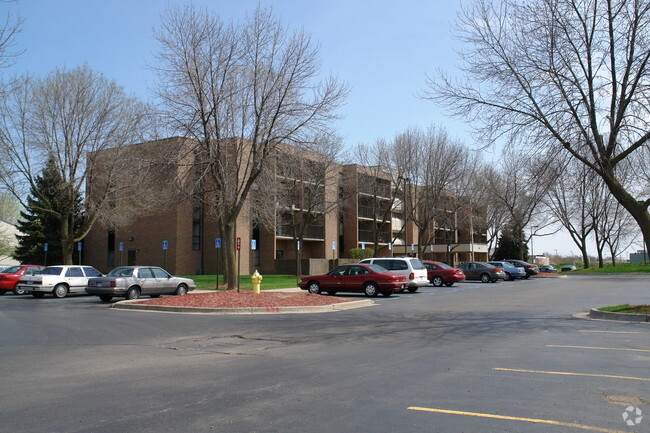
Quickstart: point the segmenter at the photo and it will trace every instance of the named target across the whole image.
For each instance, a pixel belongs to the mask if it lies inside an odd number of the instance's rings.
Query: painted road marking
[[[472,412],[439,409],[418,407],[408,407],[408,410],[412,410],[430,412],[468,416],[487,418],[535,423],[540,423],[586,430],[605,433],[626,433],[623,431],[615,430],[590,426],[580,424],[563,422],[559,421],[540,419],[516,417]]]
[[[589,349],[596,350],[604,350],[625,351],[646,352],[650,352],[650,349],[642,349],[620,348],[597,347],[581,346],[559,345],[546,345],[546,347],[563,348]]]
[[[493,370],[500,371],[518,372],[531,373],[541,374],[562,375],[577,376],[594,377],[609,378],[630,380],[645,381],[650,381],[650,378],[629,377],[625,376],[621,376],[598,374],[581,373],[563,372],[547,371],[529,370],[519,369],[497,368],[493,368]]]
[[[639,334],[642,332],[624,331],[609,331],[589,330],[581,330],[578,332],[589,333],[605,333],[624,334]]]

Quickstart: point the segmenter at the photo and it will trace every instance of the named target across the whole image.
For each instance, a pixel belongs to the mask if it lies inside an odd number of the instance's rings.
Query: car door
[[[356,266],[350,266],[347,274],[344,278],[343,290],[348,291],[357,292],[361,292],[363,289],[364,283],[368,280],[368,276],[370,273],[368,269],[362,266],[354,265]]]
[[[138,268],[136,274],[140,287],[142,294],[154,294],[158,293],[158,289],[156,286],[156,280],[152,271],[150,268]]]
[[[81,267],[72,266],[74,267],[70,267],[66,270],[64,278],[69,287],[69,292],[77,292],[84,291],[87,283],[87,279],[84,274]]]
[[[478,279],[479,269],[478,270],[478,265],[475,263],[468,263],[465,271],[468,279]]]
[[[174,293],[176,289],[175,280],[171,278],[171,275],[167,273],[167,272],[160,268],[151,268],[156,282],[156,287],[161,294],[167,294]]]
[[[323,276],[323,278],[319,280],[319,284],[321,285],[321,289],[327,291],[325,290],[341,291],[344,287],[343,282],[347,275],[349,266],[339,266],[331,271],[327,274]]]

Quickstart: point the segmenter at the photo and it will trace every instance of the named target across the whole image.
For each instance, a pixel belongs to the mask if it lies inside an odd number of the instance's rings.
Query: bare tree
[[[19,17],[15,17],[8,11],[5,21],[0,26],[0,68],[6,68],[13,65],[17,56],[22,53],[19,51],[12,51],[15,45],[15,39],[18,33],[20,33],[23,19]],[[2,1],[5,3],[10,3],[6,1]]]
[[[131,97],[117,84],[85,66],[72,69],[58,69],[43,78],[22,77],[16,81],[16,86],[0,106],[0,146],[1,164],[0,183],[25,207],[29,190],[37,191],[36,179],[48,159],[52,159],[62,180],[61,195],[66,202],[56,206],[43,196],[44,207],[41,211],[50,213],[60,221],[64,263],[72,263],[72,251],[75,243],[83,239],[98,219],[124,215],[129,212],[128,202],[121,199],[139,187],[138,182],[131,174],[143,173],[134,163],[120,158],[120,150],[141,138],[147,116],[150,112],[145,105]],[[77,216],[75,202],[80,197],[85,197],[83,224],[75,231]],[[112,158],[99,158],[110,148]],[[124,205],[112,213],[109,208]]]
[[[526,152],[511,152],[501,159],[500,171],[493,170],[486,173],[486,185],[492,200],[498,201],[508,213],[508,220],[512,226],[510,228],[515,240],[520,246],[519,259],[524,261],[524,245],[538,232],[552,225],[554,221],[545,217],[542,200],[555,179],[554,172],[548,170],[548,164],[546,160],[533,157]],[[524,229],[531,227],[530,236]]]
[[[647,153],[650,125],[648,110],[650,95],[650,52],[647,47],[650,30],[650,2],[634,0],[599,1],[583,0],[538,0],[522,2],[514,0],[474,0],[473,6],[460,12],[458,23],[458,38],[467,44],[467,49],[461,52],[462,70],[466,76],[465,81],[454,80],[442,73],[434,80],[429,80],[429,97],[449,108],[453,114],[470,118],[481,136],[491,143],[507,135],[511,145],[524,144],[530,152],[553,149],[576,159],[602,178],[611,193],[634,218],[645,236],[646,243],[650,242],[650,198],[646,176],[621,178],[618,171],[621,165],[634,163],[636,172],[647,174],[647,168],[637,164],[648,157],[638,157],[639,153]]]
[[[295,247],[296,275],[302,275],[301,259],[303,250],[299,245],[305,246],[305,238],[322,238],[324,234],[325,217],[339,209],[339,184],[337,159],[341,148],[340,138],[332,135],[317,135],[311,143],[305,143],[301,146],[287,146],[278,150],[276,166],[276,199],[279,206],[276,206],[277,219],[279,223],[278,228],[293,237]]]
[[[594,185],[598,183],[595,175],[586,166],[573,162],[564,167],[555,167],[558,174],[556,182],[546,198],[546,204],[557,220],[567,231],[582,254],[584,268],[590,267],[588,252],[589,237],[593,234],[594,226],[594,219],[599,207],[598,195]]]
[[[223,238],[226,264],[226,277],[229,289],[236,288],[237,268],[235,252],[236,221],[269,157],[281,143],[291,144],[306,142],[314,132],[326,130],[347,93],[347,88],[331,77],[322,82],[315,81],[319,74],[318,49],[304,32],[289,33],[269,10],[258,9],[242,23],[226,24],[215,14],[190,6],[169,8],[154,36],[160,45],[157,64],[153,68],[159,79],[155,92],[163,104],[165,116],[171,128],[196,141],[196,147],[190,151],[198,157],[204,170],[199,178],[204,192],[198,196],[215,213],[219,232]]]

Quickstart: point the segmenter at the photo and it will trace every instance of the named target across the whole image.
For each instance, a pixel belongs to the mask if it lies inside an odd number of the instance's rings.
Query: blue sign
[[[414,244],[411,244],[411,250],[414,251]]]
[[[388,250],[391,251],[392,251],[392,243],[388,243]]]
[[[362,242],[361,245],[361,247],[364,251],[365,249],[365,242]]]
[[[122,252],[124,248],[124,244],[123,242],[119,242],[118,249],[121,253]]]
[[[300,241],[297,241],[297,250],[300,250]]]
[[[78,242],[77,249],[78,247],[78,251],[82,251],[82,242]]]
[[[256,241],[257,240],[253,239],[251,241],[251,248],[252,250],[256,250]]]
[[[221,248],[222,244],[222,239],[220,238],[215,238],[215,248]]]
[[[167,249],[168,251],[168,242],[169,241],[166,240],[162,241],[162,249],[166,251]]]
[[[332,250],[336,250],[336,241],[333,241],[332,244]]]
[[[44,251],[46,251],[47,253],[48,249],[48,243],[45,243],[44,246]]]

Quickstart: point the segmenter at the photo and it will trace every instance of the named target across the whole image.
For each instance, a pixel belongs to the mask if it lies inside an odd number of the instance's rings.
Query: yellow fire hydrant
[[[254,294],[260,294],[260,291],[261,281],[263,278],[261,274],[260,275],[256,269],[254,273],[251,277],[252,283],[252,289]]]

